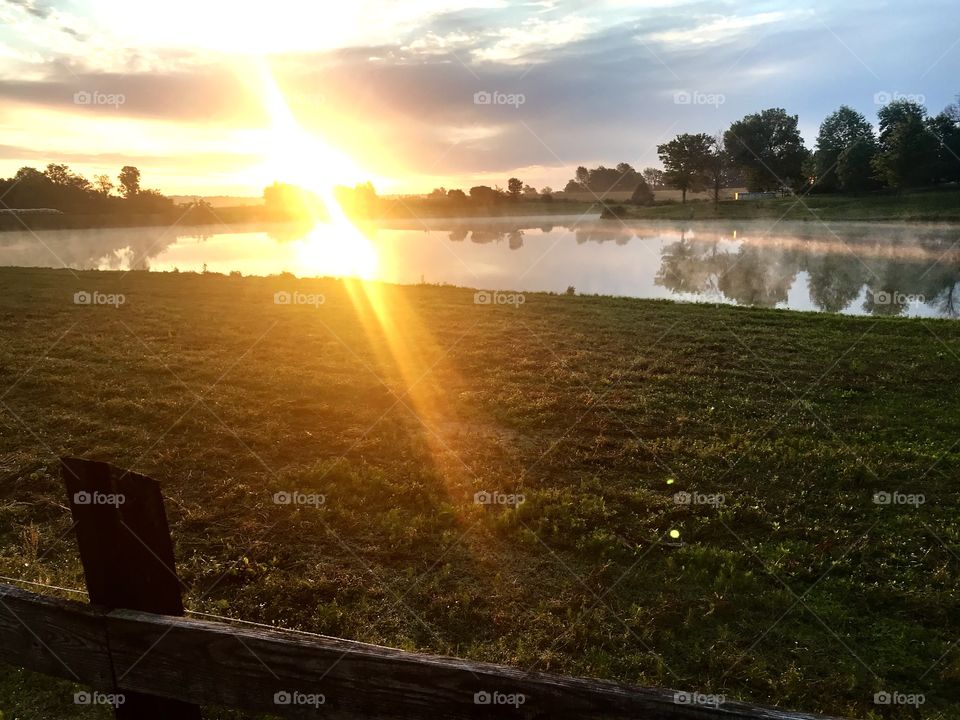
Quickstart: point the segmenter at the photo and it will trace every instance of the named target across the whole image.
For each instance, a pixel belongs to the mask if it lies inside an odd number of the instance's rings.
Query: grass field
[[[624,218],[672,219],[678,220],[735,219],[774,219],[808,221],[825,220],[846,221],[960,221],[960,188],[862,196],[810,195],[766,201],[722,201],[718,206],[711,202],[692,202],[651,207],[628,207],[617,213]]]
[[[3,268],[0,276],[0,574],[74,589],[84,585],[55,459],[60,454],[83,455],[137,469],[163,481],[187,608],[365,641],[551,671],[713,693],[790,708],[869,718],[918,716],[913,708],[874,705],[880,691],[924,694],[923,718],[952,719],[960,702],[960,515],[957,511],[960,325],[946,321],[858,318],[609,298],[528,294],[520,306],[475,305],[471,290],[432,286],[362,288],[341,281],[184,274],[81,272]],[[7,669],[0,673],[0,708],[5,719],[108,717],[105,711],[75,707],[70,685]],[[73,305],[75,291],[124,294],[120,307]],[[274,504],[280,491],[323,494],[322,507]],[[324,294],[319,305],[274,305],[277,291]],[[517,507],[476,504],[478,490],[525,496]],[[875,504],[874,492],[923,494],[923,505]],[[694,493],[702,503],[676,503],[677,492]]]

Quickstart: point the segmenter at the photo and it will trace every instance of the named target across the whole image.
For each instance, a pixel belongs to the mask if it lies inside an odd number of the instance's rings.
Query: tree
[[[124,198],[129,199],[137,195],[140,191],[140,172],[136,167],[130,166],[124,166],[121,170],[118,178],[120,185],[120,193]]]
[[[825,191],[833,191],[844,189],[838,173],[839,166],[844,155],[856,145],[860,146],[857,151],[857,158],[861,159],[875,143],[873,128],[863,115],[844,105],[825,119],[820,127],[815,155],[815,184]],[[856,163],[848,164],[847,172],[849,180],[861,185],[863,178],[854,178],[850,174],[854,167],[860,168]]]
[[[880,131],[879,151],[873,164],[879,179],[891,187],[900,189],[922,185],[931,181],[937,157],[938,142],[936,136],[929,131],[926,122],[926,109],[921,105],[905,100],[898,100],[887,105],[878,112]]]
[[[47,165],[44,174],[54,185],[66,186],[71,184],[71,178],[73,174],[67,165],[63,164],[56,164],[52,163]]]
[[[575,176],[575,180],[583,189],[587,189],[589,186],[589,172],[585,166],[579,166],[576,170]]]
[[[587,189],[575,180],[571,179],[564,188],[563,192],[568,193],[575,193],[582,192]]]
[[[807,153],[798,129],[798,115],[789,116],[783,108],[773,108],[749,115],[731,125],[724,135],[724,143],[735,166],[739,167],[744,173],[748,189],[752,191],[775,190],[785,186],[793,186],[802,183],[802,166]]]
[[[523,182],[517,178],[513,177],[508,180],[508,193],[511,199],[517,200],[521,196],[523,189]]]
[[[858,193],[874,189],[877,185],[874,175],[874,163],[877,153],[877,147],[875,139],[871,136],[858,139],[841,153],[836,169],[836,173],[840,188],[843,192]]]
[[[538,194],[537,190],[532,186],[528,184],[523,185],[523,194],[525,197],[532,198],[536,197]]]
[[[935,117],[928,120],[927,126],[930,133],[936,138],[937,144],[936,157],[932,169],[932,178],[934,182],[953,182],[960,181],[960,109],[955,106],[949,106],[945,110]]]
[[[707,171],[713,140],[708,134],[681,134],[668,143],[658,146],[658,154],[665,168],[665,181],[682,191],[682,203],[686,202],[687,191],[697,191],[705,187],[707,180]]]
[[[38,169],[28,166],[24,166],[18,170],[15,176],[15,180],[18,182],[31,182],[35,183],[45,181],[47,180],[46,175]]]
[[[664,177],[664,173],[662,170],[655,168],[649,167],[642,170],[642,176],[650,187],[655,190],[663,187]]]
[[[170,212],[174,209],[174,202],[169,198],[164,196],[158,191],[149,189],[140,191],[134,196],[131,197],[131,201],[134,211],[138,213],[149,214],[158,214]]]
[[[545,196],[546,195],[552,195],[554,191],[550,186],[545,186],[540,190],[540,194]]]
[[[472,201],[484,205],[495,204],[501,195],[498,191],[488,186],[474,186],[469,190],[469,194]]]
[[[631,196],[631,203],[636,205],[647,206],[654,205],[655,197],[653,190],[641,174],[638,183]]]
[[[728,186],[729,178],[728,171],[731,165],[731,159],[725,147],[723,134],[719,133],[713,137],[709,155],[706,162],[706,176],[709,186],[713,189],[714,205],[719,206],[720,193],[723,188]]]
[[[109,195],[114,186],[107,174],[101,174],[94,177],[94,185],[97,191],[105,197]]]
[[[447,193],[447,198],[454,202],[460,203],[465,202],[467,198],[466,194],[463,190],[459,189],[450,189]]]

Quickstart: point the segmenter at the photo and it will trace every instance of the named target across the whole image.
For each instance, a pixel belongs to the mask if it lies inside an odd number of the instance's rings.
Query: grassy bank
[[[815,195],[764,201],[722,201],[718,204],[702,201],[646,207],[627,206],[616,212],[622,218],[666,219],[681,220],[737,220],[760,219],[813,221],[960,221],[960,189],[951,189],[884,195],[856,196]]]
[[[349,638],[545,670],[714,693],[793,708],[863,717],[915,717],[913,709],[873,705],[875,692],[925,693],[924,718],[950,718],[960,700],[960,629],[958,477],[960,325],[945,321],[856,318],[607,298],[528,294],[523,305],[475,305],[470,290],[429,286],[364,290],[336,281],[183,274],[70,272],[0,268],[0,574],[77,589],[84,584],[54,459],[60,453],[100,458],[150,474],[163,481],[188,608]],[[0,672],[0,708],[7,717],[108,717],[73,705],[71,687],[8,669]],[[276,505],[271,498],[279,491],[323,494],[323,507]],[[124,294],[121,307],[73,305],[75,291]],[[480,490],[526,496],[517,508],[475,504]],[[877,505],[871,497],[883,491],[925,495],[922,505]],[[324,294],[320,305],[274,305],[277,291]],[[710,495],[716,504],[677,504],[677,491]]]

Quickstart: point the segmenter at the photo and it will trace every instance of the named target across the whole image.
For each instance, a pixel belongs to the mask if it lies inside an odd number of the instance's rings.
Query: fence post
[[[66,486],[90,602],[111,609],[126,609],[166,615],[183,616],[184,610],[174,561],[173,548],[159,483],[149,477],[123,470],[102,462],[63,457],[61,461],[61,476]],[[117,720],[201,720],[199,706],[175,700],[137,693],[124,693],[125,702],[116,709]]]

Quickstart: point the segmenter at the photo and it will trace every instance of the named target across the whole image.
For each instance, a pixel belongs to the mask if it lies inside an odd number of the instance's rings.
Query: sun
[[[297,255],[300,274],[352,277],[368,280],[379,279],[379,255],[374,245],[346,215],[334,195],[335,185],[355,185],[372,177],[348,156],[332,147],[320,138],[304,130],[290,109],[265,60],[259,59],[254,62],[259,89],[271,123],[261,150],[265,160],[256,173],[264,178],[264,185],[277,181],[293,184],[311,191],[321,199],[329,217],[318,218],[311,233],[302,240]]]

